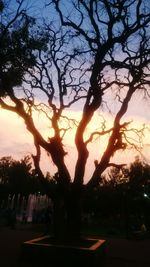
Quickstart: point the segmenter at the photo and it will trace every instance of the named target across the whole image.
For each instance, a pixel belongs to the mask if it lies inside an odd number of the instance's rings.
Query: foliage
[[[53,186],[53,181],[49,174],[42,180],[38,178],[35,174],[35,172],[32,165],[31,159],[29,156],[25,156],[23,159],[19,160],[15,160],[11,157],[2,157],[0,160],[0,189],[3,194],[4,194],[7,198],[9,194],[12,195],[16,195],[20,194],[23,196],[27,196],[30,194],[38,193],[39,191],[43,194],[47,193],[50,195],[52,194],[54,190],[52,190]]]
[[[122,192],[127,194],[129,193],[134,198],[143,198],[144,194],[149,195],[150,193],[150,165],[146,162],[145,161],[140,159],[139,156],[136,156],[135,160],[130,164],[127,166],[121,168],[123,169],[120,169],[112,167],[107,175],[103,176],[103,182],[101,185],[101,187],[114,191],[120,190],[122,187]]]
[[[38,35],[32,32],[32,34],[29,32],[33,29],[35,22],[34,18],[31,17],[26,14],[23,9],[21,9],[22,4],[18,2],[18,6],[17,10],[15,14],[11,14],[9,8],[9,4],[7,7],[7,3],[1,1],[1,11],[0,18],[1,16],[0,29],[0,56],[1,60],[0,65],[0,96],[6,96],[11,93],[13,87],[22,85],[22,78],[24,73],[30,68],[32,68],[36,61],[36,56],[33,52],[37,49],[43,49],[45,45],[46,36]],[[7,16],[9,13],[9,22]]]
[[[90,223],[87,221],[83,223],[92,225],[94,224],[96,228],[97,227],[106,229],[113,229],[114,233],[119,231],[127,235],[135,230],[139,230],[143,223],[146,225],[147,229],[150,229],[150,218],[149,214],[150,200],[150,165],[136,157],[134,162],[120,170],[113,168],[109,173],[109,177],[103,177],[103,183],[88,194],[85,194],[84,203],[85,201],[83,212],[86,214],[92,215],[91,218]]]
[[[129,179],[130,187],[137,191],[143,188],[143,192],[145,187],[146,188],[150,183],[150,165],[145,162],[140,161],[139,157],[137,157],[134,162],[130,165],[129,173],[130,181]]]

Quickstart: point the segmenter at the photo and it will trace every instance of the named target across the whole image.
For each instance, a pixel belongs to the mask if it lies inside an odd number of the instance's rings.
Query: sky
[[[1,142],[0,149],[0,157],[7,156],[11,156],[16,159],[21,159],[27,154],[35,153],[32,135],[28,132],[24,123],[22,119],[17,115],[11,112],[0,109],[0,138]],[[134,120],[133,126],[137,128],[141,127],[144,122],[150,129],[150,118],[149,109],[150,103],[146,100],[139,96],[135,96],[136,102],[134,98],[132,103],[130,103],[128,112],[125,117],[123,121],[127,121]],[[88,181],[94,169],[94,160],[97,159],[99,160],[101,155],[105,148],[107,143],[107,138],[105,135],[103,138],[99,138],[87,147],[90,151],[90,155],[88,160],[87,165],[85,176],[85,181]],[[76,150],[73,143],[74,139],[75,130],[73,130],[67,134],[64,140],[65,149],[69,152],[65,159],[70,172],[73,176],[75,164],[75,160],[77,156]],[[125,150],[127,151],[117,152],[112,162],[122,163],[126,163],[128,164],[133,161],[136,155],[137,155],[137,151],[129,150]],[[41,167],[44,173],[48,171],[52,174],[56,173],[56,169],[50,157],[47,156],[46,152],[42,151]],[[45,118],[41,115],[36,117],[36,123],[43,135],[46,139],[50,134],[50,129],[48,124]],[[150,131],[146,131],[143,139],[144,143],[142,151],[144,157],[150,164]],[[99,112],[89,126],[86,132],[87,138],[92,129],[96,129],[98,120],[102,120],[101,119],[102,112]],[[107,121],[107,125],[112,126],[112,115],[103,112],[103,117],[104,115]],[[69,115],[77,119],[81,116],[81,111],[70,111]],[[135,139],[135,135],[133,138]]]

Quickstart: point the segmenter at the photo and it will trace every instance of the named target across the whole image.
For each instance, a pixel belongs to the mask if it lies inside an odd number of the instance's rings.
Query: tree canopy
[[[0,159],[0,189],[1,195],[0,200],[6,198],[8,198],[8,195],[12,195],[11,196],[15,195],[16,197],[19,195],[28,197],[31,194],[36,194],[39,192],[42,194],[46,194],[49,196],[53,197],[53,196],[55,192],[55,184],[56,184],[55,180],[51,177],[49,173],[47,173],[45,177],[38,177],[33,167],[32,160],[30,156],[26,156],[20,160],[16,160],[14,159],[10,156],[6,156],[1,158]]]
[[[43,20],[36,20],[33,9],[31,17],[28,13],[27,0],[21,1],[14,1],[17,6],[15,13],[10,15],[5,1],[1,8],[0,37],[0,53],[2,59],[0,65],[0,103],[1,107],[16,113],[23,119],[28,130],[32,134],[37,153],[33,157],[38,175],[42,175],[39,163],[42,148],[48,153],[57,169],[56,180],[64,195],[70,194],[70,184],[74,188],[77,196],[83,186],[85,175],[85,168],[92,168],[87,164],[90,153],[89,146],[96,137],[108,136],[107,144],[104,152],[101,155],[101,147],[97,147],[100,156],[95,161],[93,172],[86,185],[87,189],[100,183],[102,173],[110,166],[123,167],[112,160],[117,151],[124,150],[129,146],[136,147],[129,134],[132,128],[140,143],[145,125],[140,131],[130,126],[130,122],[125,120],[124,116],[128,110],[129,103],[137,92],[143,93],[148,97],[150,81],[149,77],[150,57],[150,9],[148,1],[144,0],[131,1],[127,0],[73,0],[69,1],[61,0],[44,1],[45,7]],[[64,144],[64,137],[73,126],[75,130],[74,146],[77,152],[74,175],[71,175],[65,160],[69,151]],[[113,115],[113,123],[111,127],[107,125],[106,120],[97,121],[96,130],[86,134],[87,129],[97,111],[103,116],[102,110],[105,106],[111,112],[110,97],[112,97],[116,110]],[[34,116],[35,112],[42,112],[47,120],[50,130],[47,138],[39,129]],[[81,119],[71,118],[71,111],[76,109],[81,111]],[[41,3],[37,0],[37,7]],[[9,16],[5,16],[6,12]]]
[[[15,112],[24,119],[27,128],[33,136],[38,155],[33,158],[39,162],[40,148],[44,148],[50,155],[58,170],[60,181],[65,184],[72,180],[76,184],[83,185],[85,169],[89,153],[88,146],[95,136],[101,136],[109,134],[108,143],[105,151],[102,156],[98,159],[92,176],[88,183],[92,185],[98,182],[104,170],[115,162],[110,162],[116,151],[125,149],[129,143],[133,145],[129,140],[126,133],[130,122],[122,121],[123,117],[127,111],[130,100],[137,91],[144,91],[148,96],[149,82],[149,56],[150,12],[147,1],[104,1],[70,1],[69,6],[65,6],[65,1],[54,1],[46,1],[46,15],[48,19],[43,20],[42,26],[37,24],[35,18],[29,16],[27,11],[24,7],[25,1],[16,1],[17,10],[14,14],[8,13],[8,8],[4,3],[1,8],[1,25],[0,44],[1,62],[0,73],[1,107]],[[114,122],[111,128],[107,126],[105,120],[97,127],[97,131],[91,132],[87,139],[85,135],[86,130],[96,111],[100,109],[112,94],[116,97],[116,105],[118,110],[114,116]],[[67,152],[63,145],[63,138],[72,125],[76,126],[75,145],[78,153],[74,177],[71,177],[64,160]],[[33,115],[35,110],[42,111],[49,121],[49,125],[53,130],[48,140],[43,137],[35,124]],[[65,110],[73,109],[75,105],[83,112],[79,122],[66,115]],[[44,28],[44,34],[40,32],[39,27]],[[6,101],[6,96],[12,103]],[[50,13],[54,14],[53,19]],[[6,17],[7,12],[10,17]]]
[[[23,6],[24,1],[16,1],[15,5],[17,5],[15,14],[12,9],[13,2],[7,3],[7,1],[0,1],[0,14],[1,18],[0,27],[0,56],[1,60],[0,65],[0,96],[5,97],[12,93],[12,88],[22,85],[22,79],[25,72],[30,68],[35,65],[36,57],[34,53],[31,52],[37,49],[42,49],[44,45],[45,40],[43,35],[39,36],[37,32],[33,32],[35,22],[34,18],[28,15],[27,14],[24,9]]]

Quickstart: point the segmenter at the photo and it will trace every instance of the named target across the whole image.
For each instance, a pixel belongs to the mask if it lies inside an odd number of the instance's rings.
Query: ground
[[[107,242],[106,251],[106,257],[104,261],[100,266],[105,267],[150,267],[150,238],[147,238],[139,240],[129,239],[131,240],[106,237]],[[43,235],[42,231],[37,231],[37,228],[32,227],[32,228],[27,225],[23,226],[17,226],[14,230],[7,227],[0,227],[0,266],[3,267],[44,267],[43,265],[37,264],[34,265],[30,263],[25,263],[21,261],[20,256],[21,245],[23,242],[39,236]],[[49,267],[53,267],[50,263],[49,261]],[[98,236],[100,239],[105,237]]]

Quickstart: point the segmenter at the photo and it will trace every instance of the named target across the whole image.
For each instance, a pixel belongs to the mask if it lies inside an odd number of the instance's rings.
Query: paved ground
[[[140,240],[134,240],[112,239],[107,238],[106,254],[106,258],[100,266],[107,267],[150,267],[150,239]],[[0,267],[44,267],[44,264],[36,264],[34,265],[30,263],[24,263],[20,261],[20,253],[21,245],[23,242],[42,235],[42,233],[38,233],[34,232],[29,229],[25,228],[22,229],[18,228],[14,230],[8,228],[0,228]],[[49,267],[51,267],[51,265],[49,262]],[[76,266],[79,267],[81,266]]]

